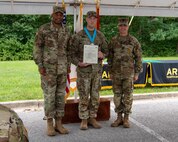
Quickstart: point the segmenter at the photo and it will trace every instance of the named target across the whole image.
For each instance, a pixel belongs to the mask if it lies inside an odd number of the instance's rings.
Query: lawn
[[[35,65],[33,61],[14,61],[12,62],[0,62],[0,101],[8,101],[23,100],[40,99],[44,96],[42,96],[42,92],[40,86],[40,77],[37,70],[37,66]]]
[[[21,100],[43,99],[42,91],[40,87],[40,76],[39,76],[37,67],[33,61],[7,61],[3,62],[0,62],[0,102],[12,101]],[[177,91],[177,87],[151,87],[148,83],[147,87],[143,88],[137,88],[133,89],[135,94],[141,93],[140,94],[146,93],[163,92],[172,92]],[[102,95],[113,95],[112,90],[104,90],[99,92]],[[147,60],[158,59],[168,60],[168,59],[172,60],[176,60],[178,58],[176,57],[167,58],[143,58]]]

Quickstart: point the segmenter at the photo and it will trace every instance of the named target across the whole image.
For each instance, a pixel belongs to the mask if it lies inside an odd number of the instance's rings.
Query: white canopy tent
[[[178,0],[101,0],[100,5],[100,15],[124,15],[129,16],[127,15],[134,16],[156,16],[173,17],[177,17],[178,15]],[[52,10],[52,6],[56,4],[57,1],[61,4],[63,0],[10,0],[0,0],[0,14],[50,14]],[[64,0],[65,4],[66,4],[67,14],[73,15],[74,13],[74,5],[78,6],[78,0]],[[84,13],[85,15],[88,10],[95,10],[96,0],[83,0],[84,6]]]

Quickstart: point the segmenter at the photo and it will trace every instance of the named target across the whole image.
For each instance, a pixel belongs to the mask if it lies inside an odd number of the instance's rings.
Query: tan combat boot
[[[111,124],[111,127],[118,127],[118,126],[123,124],[123,120],[122,113],[118,113],[117,119]]]
[[[123,127],[126,128],[130,128],[129,119],[129,115],[127,114],[124,115]]]
[[[90,124],[95,128],[98,129],[102,128],[101,127],[101,125],[97,122],[95,118],[90,118],[88,122]]]
[[[48,118],[47,121],[47,135],[50,136],[55,136],[56,134],[53,124],[53,118]]]
[[[82,119],[80,127],[81,130],[87,130],[88,128],[88,123],[87,119]]]
[[[60,118],[55,118],[55,130],[61,134],[68,134],[69,133],[68,129],[64,128],[62,124],[62,118],[58,117]]]

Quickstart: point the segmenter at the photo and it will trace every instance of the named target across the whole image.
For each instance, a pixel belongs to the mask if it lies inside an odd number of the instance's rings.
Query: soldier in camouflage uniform
[[[58,6],[54,6],[53,8],[52,19],[51,23],[48,23],[41,26],[36,35],[35,41],[35,45],[33,54],[35,63],[38,65],[40,76],[41,74],[41,86],[43,90],[44,96],[44,105],[45,115],[47,119],[47,133],[50,137],[55,135],[55,130],[62,134],[67,134],[68,130],[62,126],[61,121],[61,120],[64,115],[64,110],[65,102],[64,100],[66,84],[67,72],[69,72],[70,66],[70,62],[69,45],[70,33],[68,29],[62,24],[63,18],[64,9],[63,8]],[[53,126],[53,119],[55,119],[55,129]]]
[[[12,110],[0,104],[0,142],[26,142],[30,141],[28,139],[28,134],[24,126],[22,121],[17,114],[18,113],[16,113]]]
[[[82,121],[81,120],[80,130],[84,130],[88,129],[88,123],[92,125],[95,128],[101,128],[101,125],[96,121],[97,113],[99,105],[99,96],[100,84],[102,69],[102,61],[104,58],[108,53],[108,49],[106,39],[103,34],[99,31],[95,29],[96,21],[97,19],[96,12],[92,11],[88,11],[86,19],[87,23],[87,26],[72,37],[71,52],[72,57],[71,59],[72,63],[76,65],[77,67],[77,86],[79,93],[79,117]],[[96,64],[91,64],[83,63],[83,57],[84,45],[98,45],[98,63]],[[95,32],[96,36],[94,40],[89,39],[89,35],[87,35],[87,30],[91,37]]]
[[[137,39],[129,34],[128,31],[129,27],[127,18],[120,18],[119,21],[118,27],[119,31],[119,35],[116,36],[112,38],[109,44],[109,51],[108,62],[110,75],[113,82],[114,101],[115,107],[115,111],[117,114],[117,118],[111,125],[112,127],[116,127],[123,124],[124,128],[128,128],[130,127],[129,120],[129,115],[131,112],[132,105],[133,99],[133,81],[137,81],[139,73],[142,71],[142,55],[141,48],[140,44]],[[124,117],[123,119],[123,115],[124,113]]]

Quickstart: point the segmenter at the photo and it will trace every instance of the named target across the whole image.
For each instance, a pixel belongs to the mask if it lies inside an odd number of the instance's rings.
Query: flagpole
[[[56,0],[56,7],[59,3],[58,0]]]
[[[80,27],[83,27],[83,2],[81,0],[80,7]]]
[[[74,33],[76,33],[76,23],[77,19],[76,21],[77,17],[77,9],[75,4],[74,7]]]

